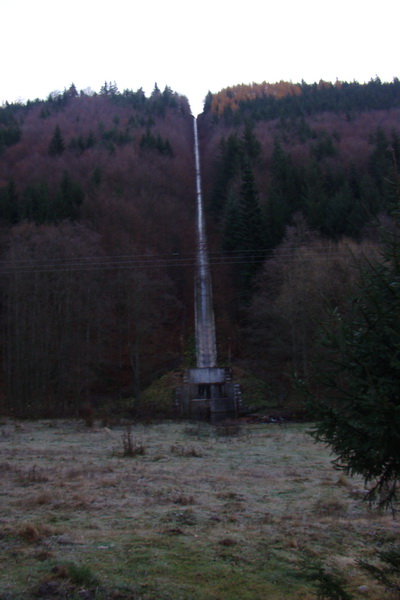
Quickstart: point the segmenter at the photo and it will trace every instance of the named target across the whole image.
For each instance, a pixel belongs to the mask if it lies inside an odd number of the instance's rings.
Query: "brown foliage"
[[[356,266],[360,261],[367,260],[378,253],[378,245],[367,241],[359,243],[346,239],[335,242],[324,239],[309,231],[301,219],[289,229],[283,242],[275,251],[270,259],[266,261],[258,281],[258,290],[249,309],[249,345],[262,373],[268,372],[272,377],[284,371],[296,371],[304,375],[307,373],[313,354],[313,347],[316,333],[320,325],[327,317],[328,311],[338,308],[345,310],[350,296],[357,283],[359,275]]]
[[[195,215],[195,192],[191,118],[186,101],[177,97],[177,108],[167,108],[165,114],[157,114],[106,95],[78,96],[74,94],[58,107],[57,102],[33,104],[24,109],[19,142],[4,151],[0,167],[0,188],[14,181],[20,203],[27,187],[45,182],[51,199],[57,194],[63,174],[67,171],[85,193],[77,224],[36,225],[21,222],[15,229],[2,228],[3,257],[8,268],[3,273],[3,342],[0,346],[5,367],[2,376],[6,390],[5,408],[20,414],[25,410],[38,414],[71,413],[76,415],[92,394],[115,394],[116,389],[138,393],[170,361],[176,360],[181,338],[190,322],[180,323],[180,306],[192,304],[192,274],[190,265],[176,267],[177,257],[185,258],[193,252]],[[149,127],[155,135],[168,140],[173,150],[173,157],[154,150],[144,153],[140,147],[140,139]],[[62,155],[49,157],[48,146],[57,125],[66,144]]]
[[[301,95],[301,89],[300,85],[281,80],[275,83],[262,82],[262,83],[241,84],[225,88],[213,95],[211,106],[211,111],[217,115],[222,115],[225,108],[229,107],[234,111],[238,108],[238,104],[242,101],[247,100],[251,100],[260,96],[272,96],[279,99],[287,95]]]

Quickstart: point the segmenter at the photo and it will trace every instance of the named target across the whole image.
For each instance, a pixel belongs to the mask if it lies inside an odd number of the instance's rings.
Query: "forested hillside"
[[[180,364],[185,342],[192,333],[192,308],[193,276],[191,267],[176,266],[177,257],[192,255],[195,214],[192,133],[192,118],[187,100],[168,89],[161,92],[156,86],[149,99],[141,90],[120,93],[113,84],[105,84],[99,94],[78,94],[74,86],[43,101],[29,102],[25,105],[7,105],[0,110],[1,315],[1,391],[3,406],[17,414],[76,414],[86,401],[100,402],[125,396],[140,398],[140,391],[161,373]]]
[[[123,398],[140,407],[142,392],[163,374],[190,365],[193,355],[193,303],[195,196],[192,117],[187,99],[167,88],[162,91],[156,87],[148,98],[141,90],[120,92],[115,84],[105,83],[99,93],[78,92],[75,87],[25,104],[7,104],[0,109],[0,213],[1,289],[0,318],[0,404],[3,410],[22,416],[76,414],[86,404],[115,406]],[[389,213],[394,201],[393,183],[400,163],[400,82],[382,83],[377,79],[368,83],[270,84],[238,85],[206,97],[203,114],[199,118],[200,147],[220,363],[241,367],[264,380],[277,397],[284,398],[290,392],[287,373],[294,369],[307,373],[318,323],[325,318],[327,307],[344,306],[357,277],[354,260],[375,256],[380,245],[379,222],[391,227]]]
[[[270,383],[279,398],[288,394],[288,373],[294,370],[305,375],[309,368],[318,323],[326,317],[327,308],[343,307],[357,278],[354,262],[376,255],[379,245],[379,223],[390,226],[389,214],[395,200],[394,182],[400,165],[400,82],[384,83],[377,79],[366,84],[342,83],[295,84],[290,83],[238,85],[207,96],[203,114],[199,117],[203,163],[203,183],[208,211],[211,248],[236,265],[214,265],[215,298],[221,354],[240,357],[240,363]]]

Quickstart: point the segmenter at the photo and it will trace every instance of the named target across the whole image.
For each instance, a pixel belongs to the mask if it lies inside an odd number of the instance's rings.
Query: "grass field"
[[[372,511],[363,500],[363,482],[346,478],[332,468],[330,452],[307,436],[307,425],[249,425],[217,427],[202,423],[166,423],[90,429],[75,421],[49,421],[27,422],[3,421],[0,427],[0,599],[56,598],[166,600],[306,600],[316,598],[315,585],[305,578],[304,561],[319,561],[328,571],[337,569],[343,574],[349,591],[357,598],[382,598],[382,594],[357,566],[356,558],[372,559],[375,549],[398,539],[399,523],[390,516]]]

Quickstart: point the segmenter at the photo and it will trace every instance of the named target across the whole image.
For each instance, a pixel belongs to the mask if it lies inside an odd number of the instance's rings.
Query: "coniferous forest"
[[[74,416],[88,405],[112,411],[126,408],[158,414],[157,381],[194,364],[193,285],[196,245],[195,232],[196,215],[192,116],[188,100],[169,88],[153,90],[148,98],[141,89],[119,91],[115,84],[106,83],[97,94],[78,91],[74,85],[45,99],[0,107],[0,409],[16,416]],[[293,400],[291,372],[306,376],[314,359],[317,331],[332,310],[344,311],[361,275],[358,266],[379,256],[382,228],[391,231],[400,163],[400,82],[383,83],[377,78],[366,84],[340,82],[255,84],[234,86],[206,96],[203,113],[198,117],[203,188],[213,285],[219,361],[257,380],[264,396],[276,398],[283,408]],[[172,414],[173,402],[163,404],[163,414]]]

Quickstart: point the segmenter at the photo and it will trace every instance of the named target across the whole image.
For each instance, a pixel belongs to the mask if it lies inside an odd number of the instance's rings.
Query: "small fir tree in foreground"
[[[361,475],[369,486],[368,499],[383,507],[394,507],[400,475],[400,209],[398,205],[393,215],[396,227],[393,232],[385,232],[381,260],[367,263],[365,267],[360,267],[362,277],[358,295],[353,300],[346,315],[334,310],[330,324],[325,326],[321,341],[321,354],[314,383],[322,384],[323,393],[319,394],[308,392],[308,401],[311,415],[315,423],[312,434],[315,439],[328,444],[336,456],[335,464],[350,475]],[[398,179],[397,194],[399,198],[400,187]]]

